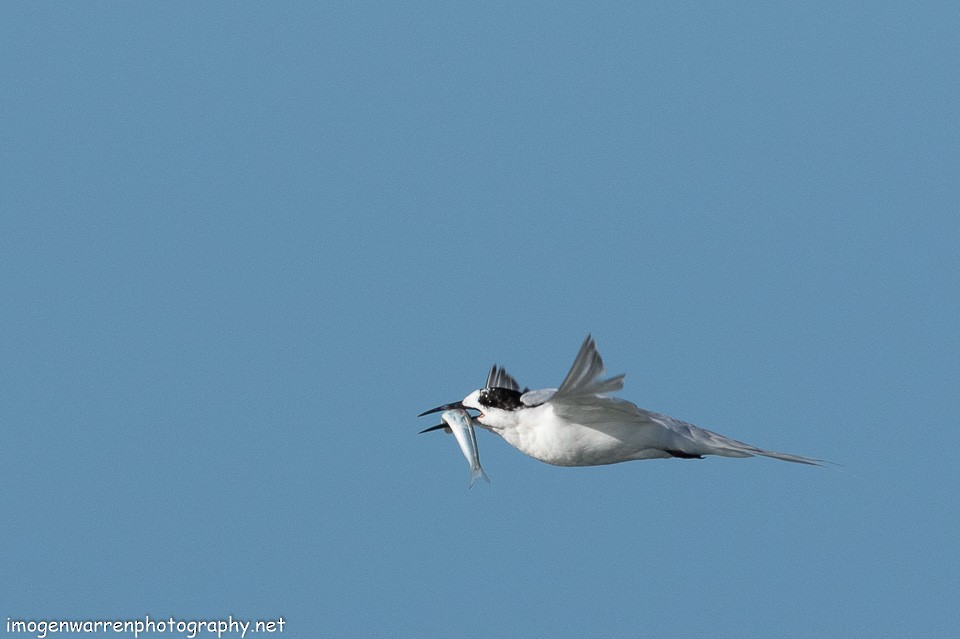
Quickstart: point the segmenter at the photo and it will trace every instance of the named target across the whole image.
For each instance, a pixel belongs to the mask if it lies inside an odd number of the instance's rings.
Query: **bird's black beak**
[[[420,417],[430,414],[442,411],[458,409],[464,410],[467,408],[463,405],[462,400],[454,403],[443,405],[426,411],[417,416]]]
[[[430,427],[419,432],[418,434],[421,434],[437,430],[443,429],[449,427],[444,423],[442,423],[435,426]]]

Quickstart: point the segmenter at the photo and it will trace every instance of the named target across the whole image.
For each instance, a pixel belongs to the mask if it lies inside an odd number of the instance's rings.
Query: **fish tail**
[[[481,477],[488,483],[490,483],[490,479],[485,472],[482,467],[478,466],[471,470],[471,477],[469,485],[469,488],[472,488],[478,478]]]

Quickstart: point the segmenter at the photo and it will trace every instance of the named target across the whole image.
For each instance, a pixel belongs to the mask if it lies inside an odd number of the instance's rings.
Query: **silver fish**
[[[480,463],[477,442],[472,419],[468,412],[461,409],[447,410],[441,414],[443,424],[421,431],[426,432],[442,428],[447,432],[452,432],[455,436],[460,447],[471,468],[471,475],[469,487],[472,488],[479,476],[489,483],[490,481]]]

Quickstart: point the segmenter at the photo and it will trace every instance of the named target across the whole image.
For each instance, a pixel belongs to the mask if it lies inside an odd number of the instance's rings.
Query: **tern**
[[[524,390],[504,368],[494,365],[489,374],[485,386],[472,392],[462,400],[426,411],[419,416],[455,409],[479,411],[477,416],[470,415],[474,424],[498,435],[521,452],[540,461],[557,466],[591,466],[658,458],[700,459],[707,455],[742,458],[758,455],[791,462],[820,466],[824,464],[821,460],[758,448],[662,414],[643,409],[624,399],[608,396],[623,387],[624,374],[601,380],[605,366],[592,337],[588,336],[583,343],[570,370],[557,389]],[[442,424],[420,432],[436,431],[447,426]]]

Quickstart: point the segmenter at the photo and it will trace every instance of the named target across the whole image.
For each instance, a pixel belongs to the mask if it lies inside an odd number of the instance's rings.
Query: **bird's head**
[[[509,428],[517,423],[517,411],[524,406],[520,400],[522,393],[514,389],[498,387],[476,389],[461,401],[440,406],[424,412],[420,416],[453,409],[475,410],[480,412],[475,418],[481,425],[493,429]]]

